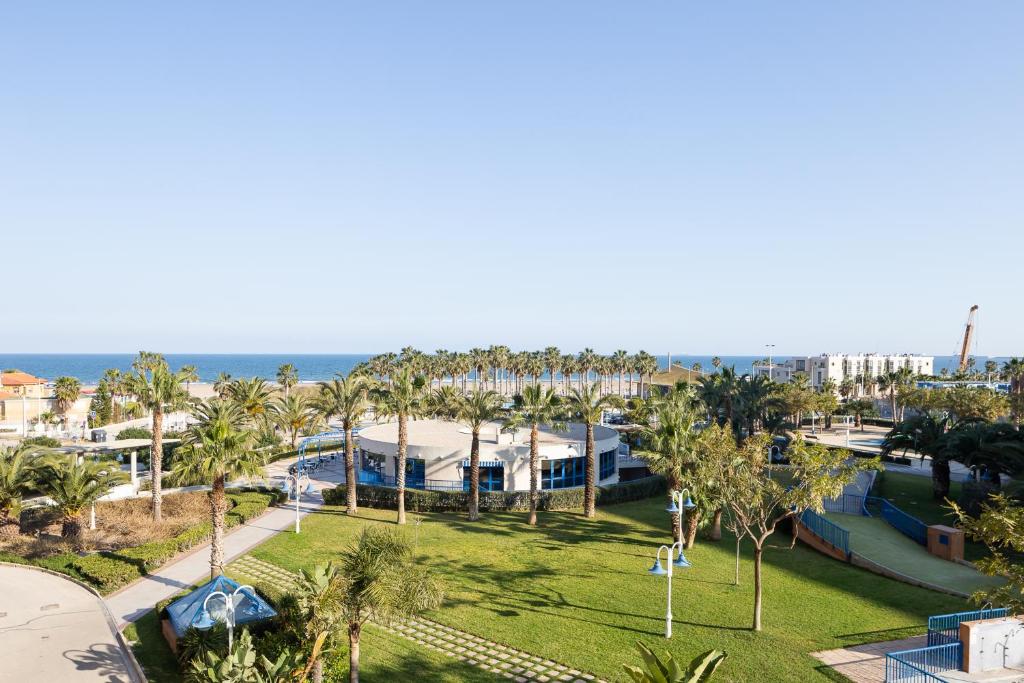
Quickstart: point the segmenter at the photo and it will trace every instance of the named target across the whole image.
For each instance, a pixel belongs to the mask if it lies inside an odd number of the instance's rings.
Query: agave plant
[[[666,652],[664,659],[659,658],[649,647],[638,641],[636,645],[644,661],[644,668],[623,664],[624,671],[637,683],[705,683],[711,680],[715,672],[727,656],[723,651],[711,650],[695,657],[685,669],[674,658],[671,653]]]

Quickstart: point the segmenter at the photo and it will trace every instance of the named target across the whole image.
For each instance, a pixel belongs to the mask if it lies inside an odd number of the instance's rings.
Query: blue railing
[[[1008,608],[993,608],[940,615],[929,617],[928,624],[928,645],[933,646],[959,642],[959,627],[961,622],[1004,617],[1008,614]]]
[[[826,518],[808,509],[801,514],[800,521],[810,531],[834,547],[841,550],[849,557],[849,532]]]
[[[883,519],[899,531],[921,545],[927,545],[927,526],[920,520],[906,513],[885,499],[879,499]]]
[[[429,479],[407,477],[405,484],[407,488],[424,490],[445,491],[459,491],[468,490],[468,485],[461,481]],[[393,488],[397,486],[396,477],[367,470],[359,470],[358,474],[357,483]]]
[[[842,494],[834,498],[826,499],[823,501],[825,512],[870,516],[866,509],[866,497],[862,495],[848,494]]]
[[[943,683],[944,679],[935,675],[939,672],[962,669],[962,646],[960,642],[946,644],[886,654],[885,683]]]

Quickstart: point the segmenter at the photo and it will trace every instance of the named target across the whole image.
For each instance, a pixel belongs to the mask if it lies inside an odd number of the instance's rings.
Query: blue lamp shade
[[[678,514],[680,511],[676,505],[674,497],[670,505],[667,509],[666,507],[666,512],[673,514]]]
[[[284,482],[283,480],[281,487],[280,487],[282,491],[286,492],[286,493],[290,491],[290,486],[287,480],[285,480]]]
[[[673,566],[681,568],[691,567],[691,563],[686,559],[681,548],[680,550],[677,559],[673,562]]]
[[[696,506],[693,502],[689,495],[683,506],[685,509],[690,510],[694,509]]]
[[[661,566],[660,560],[656,559],[653,565],[649,570],[649,574],[657,576],[662,576],[667,574],[667,571]]]

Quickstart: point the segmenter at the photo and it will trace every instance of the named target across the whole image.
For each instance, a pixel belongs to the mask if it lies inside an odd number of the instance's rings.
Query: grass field
[[[574,513],[540,513],[540,528],[527,527],[525,513],[488,514],[482,523],[470,524],[459,514],[414,515],[406,533],[417,545],[417,555],[446,581],[448,598],[431,618],[469,632],[615,680],[625,680],[620,663],[635,661],[634,644],[639,639],[659,650],[667,649],[686,660],[705,650],[719,648],[730,654],[721,672],[721,681],[804,681],[829,678],[808,652],[899,637],[924,631],[927,615],[961,610],[965,601],[886,579],[826,557],[800,545],[790,550],[788,534],[778,538],[766,554],[764,632],[751,633],[752,581],[748,548],[744,549],[741,586],[733,586],[734,544],[728,539],[718,544],[703,542],[687,553],[694,566],[674,578],[674,638],[663,639],[666,579],[647,575],[657,545],[667,540],[668,520],[661,499],[603,508],[595,521]],[[363,509],[358,520],[347,517],[341,508],[329,506],[306,519],[302,535],[281,534],[254,550],[252,555],[291,570],[330,559],[367,524],[392,523],[395,512]]]

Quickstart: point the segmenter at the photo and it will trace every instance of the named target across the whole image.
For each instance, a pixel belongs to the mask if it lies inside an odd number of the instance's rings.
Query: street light
[[[203,613],[210,619],[211,623],[217,620],[209,611],[207,606],[210,600],[215,597],[220,597],[224,602],[225,606],[223,622],[227,625],[229,646],[229,654],[231,653],[233,644],[233,631],[236,621],[235,622],[236,599],[244,590],[248,590],[251,595],[255,595],[255,590],[252,586],[244,585],[239,587],[229,595],[222,591],[213,591],[205,598],[202,608]]]
[[[775,348],[775,344],[766,344],[765,346],[769,349],[768,354],[769,376],[769,380],[773,380],[772,373],[773,366],[772,361],[773,349]]]
[[[683,489],[680,491],[670,491],[670,504],[666,511],[671,514],[680,514],[680,540],[682,540],[683,530],[685,522],[685,512],[698,507],[693,502],[688,489]]]
[[[668,640],[672,635],[672,611],[671,606],[673,567],[685,568],[690,566],[683,553],[682,542],[677,542],[669,546],[663,545],[658,548],[653,566],[648,570],[649,574],[656,576],[667,576],[667,587],[666,628],[665,636]],[[661,565],[661,554],[664,549],[666,553],[666,560],[667,570]],[[672,554],[678,545],[678,558],[672,562]]]
[[[294,484],[295,509],[296,513],[295,522],[295,534],[300,533],[300,495],[302,491],[302,484],[304,480],[306,484],[305,491],[307,495],[313,493],[313,487],[309,477],[301,469],[297,469],[295,474],[287,474],[281,488],[286,493],[290,493]]]

